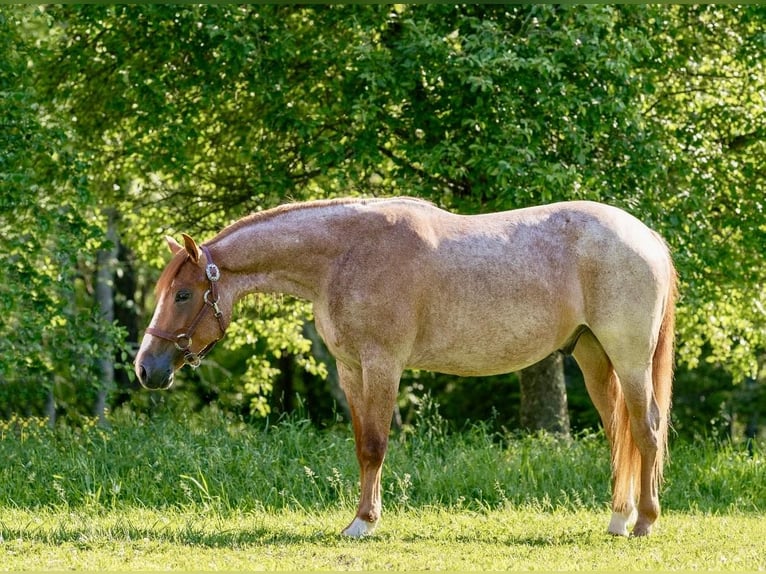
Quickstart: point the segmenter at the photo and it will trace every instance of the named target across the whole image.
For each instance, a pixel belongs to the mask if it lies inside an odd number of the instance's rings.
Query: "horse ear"
[[[165,236],[166,241],[170,250],[172,254],[176,254],[180,251],[184,249],[173,237],[169,236]]]
[[[194,263],[199,263],[200,259],[200,250],[193,238],[186,234],[182,232],[182,236],[184,240],[185,249]]]

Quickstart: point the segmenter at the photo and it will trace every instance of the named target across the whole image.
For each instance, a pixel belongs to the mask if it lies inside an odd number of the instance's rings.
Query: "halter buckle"
[[[216,300],[210,300],[208,297],[212,290],[208,289],[204,295],[204,302],[213,308],[215,316],[220,317],[222,313],[219,308],[218,303],[218,298],[216,294]]]

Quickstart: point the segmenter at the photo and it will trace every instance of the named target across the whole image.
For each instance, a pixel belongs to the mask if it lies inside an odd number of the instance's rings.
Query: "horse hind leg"
[[[590,397],[599,414],[610,446],[612,477],[612,514],[608,528],[610,534],[628,537],[628,526],[635,520],[634,483],[639,471],[639,461],[632,451],[625,448],[625,434],[631,431],[622,421],[628,421],[619,381],[611,362],[595,336],[589,331],[585,331],[580,337],[574,350],[573,354],[581,370]]]
[[[633,536],[644,536],[650,534],[652,526],[660,514],[659,492],[658,493],[664,443],[661,433],[662,422],[660,409],[653,393],[651,367],[645,371],[624,378],[623,390],[630,419],[630,430],[636,448],[640,455],[640,486],[638,508],[638,518],[633,531]]]

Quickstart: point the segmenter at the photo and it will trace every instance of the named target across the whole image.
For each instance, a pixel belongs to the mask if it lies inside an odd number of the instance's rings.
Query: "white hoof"
[[[342,531],[342,534],[347,536],[359,538],[372,534],[377,525],[377,522],[372,523],[364,521],[358,517],[356,517],[349,526]]]
[[[608,529],[608,533],[617,536],[629,536],[628,527],[635,519],[635,510],[624,514],[623,513],[613,512]]]

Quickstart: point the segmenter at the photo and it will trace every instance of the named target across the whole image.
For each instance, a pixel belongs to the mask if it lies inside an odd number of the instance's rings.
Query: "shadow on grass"
[[[554,527],[544,534],[537,529],[530,529],[529,534],[510,532],[506,529],[492,530],[452,531],[437,528],[430,532],[414,533],[406,529],[389,527],[367,538],[353,539],[341,535],[335,524],[326,528],[311,524],[312,520],[286,528],[277,524],[267,526],[255,524],[232,527],[221,523],[220,531],[208,520],[201,518],[199,524],[192,522],[169,524],[154,523],[137,526],[127,519],[120,519],[109,525],[99,524],[98,519],[89,520],[87,516],[70,515],[67,519],[52,521],[30,522],[22,527],[9,527],[0,520],[0,535],[2,540],[53,545],[69,545],[85,550],[111,544],[130,544],[138,546],[168,545],[210,548],[235,548],[321,544],[326,546],[365,545],[387,545],[397,543],[408,545],[426,544],[439,540],[458,545],[487,544],[515,547],[552,547],[591,543],[597,540],[611,538],[604,532],[596,532],[590,525],[572,526],[559,529]]]
[[[339,534],[328,532],[318,532],[311,534],[298,533],[283,529],[259,527],[215,532],[201,531],[190,528],[173,529],[169,528],[124,527],[120,526],[93,529],[61,526],[50,528],[8,528],[0,526],[0,533],[2,540],[50,544],[68,544],[85,549],[110,543],[163,544],[215,548],[233,548],[249,546],[294,545],[318,542],[330,543],[341,538]]]

